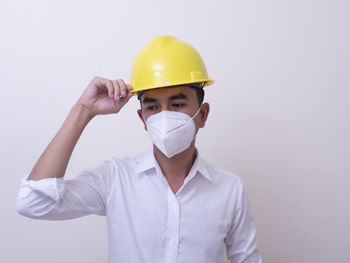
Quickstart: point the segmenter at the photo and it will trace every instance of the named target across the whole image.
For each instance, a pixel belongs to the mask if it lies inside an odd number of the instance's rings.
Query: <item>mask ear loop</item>
[[[200,111],[202,107],[203,104],[201,104],[199,108],[192,118],[190,119],[193,120]]]
[[[189,122],[193,120],[200,111],[203,104],[202,104],[194,115],[194,116],[189,119],[183,124],[177,127],[176,127],[173,129],[167,132],[167,134],[168,134],[174,131],[175,130],[180,128],[184,126]]]

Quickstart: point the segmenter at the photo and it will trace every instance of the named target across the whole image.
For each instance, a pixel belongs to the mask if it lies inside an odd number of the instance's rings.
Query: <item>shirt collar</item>
[[[194,164],[194,166],[197,161],[197,168],[198,172],[204,176],[207,179],[211,182],[212,182],[212,178],[207,168],[207,166],[206,162],[202,159],[197,150],[197,157]]]
[[[141,156],[137,165],[136,172],[139,173],[139,174],[151,169],[160,169],[158,164],[154,156],[154,154],[153,150]],[[201,158],[198,152],[198,150],[196,150],[197,156],[189,174],[189,175],[193,172],[194,175],[198,172],[205,178],[210,181],[212,181],[212,178],[207,168],[206,162]]]
[[[136,172],[138,173],[142,173],[148,170],[153,168],[156,169],[156,160],[154,156],[153,151],[151,151],[147,153],[142,155],[141,156],[137,165]]]

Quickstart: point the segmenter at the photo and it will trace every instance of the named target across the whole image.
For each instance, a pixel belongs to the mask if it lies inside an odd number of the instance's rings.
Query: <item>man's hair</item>
[[[205,93],[203,87],[197,87],[189,86],[196,91],[198,103],[199,107],[203,102]]]
[[[203,88],[205,83],[206,82],[198,82],[200,83],[195,83],[180,85],[178,86],[188,86],[196,91],[197,99],[199,106],[203,103],[205,93]],[[138,91],[137,93],[137,97],[140,101],[140,105],[141,103],[141,97],[145,91]],[[173,87],[177,87],[175,86],[170,86]]]

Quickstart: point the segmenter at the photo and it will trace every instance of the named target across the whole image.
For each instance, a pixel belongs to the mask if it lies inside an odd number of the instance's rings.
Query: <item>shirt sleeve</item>
[[[62,178],[49,178],[36,181],[23,179],[18,193],[16,204],[16,208],[19,213],[24,216],[37,219],[54,220],[62,220],[75,218],[90,214],[102,215],[106,215],[106,208],[105,204],[108,191],[107,185],[109,185],[110,175],[115,172],[109,161],[103,164],[90,170],[83,170],[74,180],[65,180]]]
[[[241,181],[239,188],[237,192],[236,199],[237,200],[232,224],[229,232],[226,239],[227,256],[228,260],[232,263],[262,263],[261,255],[257,247],[256,232],[256,228],[255,223],[250,211],[247,194]]]

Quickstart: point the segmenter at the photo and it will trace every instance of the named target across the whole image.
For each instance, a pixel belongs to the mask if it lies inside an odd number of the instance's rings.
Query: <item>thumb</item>
[[[134,96],[134,93],[130,92],[126,95],[126,96],[120,99],[120,104],[122,108],[130,99],[130,98]]]

